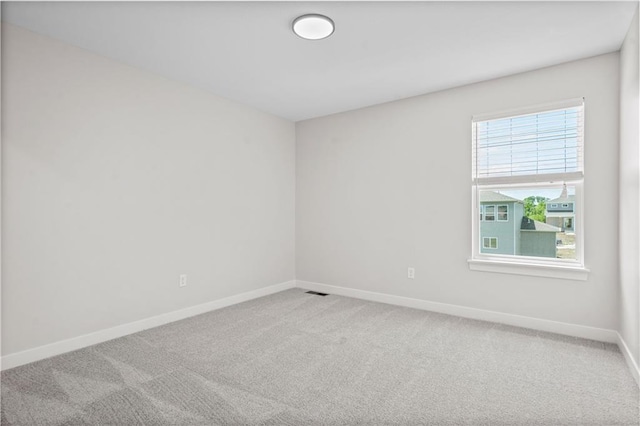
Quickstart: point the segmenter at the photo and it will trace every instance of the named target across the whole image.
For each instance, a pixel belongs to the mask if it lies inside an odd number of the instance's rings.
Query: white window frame
[[[496,222],[497,220],[497,210],[496,205],[484,205],[483,208],[483,221],[488,222]],[[493,209],[493,213],[490,215],[494,218],[492,220],[488,220],[486,219],[487,215],[487,210],[486,212],[487,207],[492,207]]]
[[[534,178],[530,176],[517,176],[506,178],[499,178],[487,179],[481,184],[472,179],[472,255],[468,262],[470,270],[579,280],[587,280],[589,271],[584,264],[584,204],[583,200],[584,172],[583,154],[581,158],[581,171],[561,174],[548,174],[543,178],[539,175]],[[575,187],[574,218],[574,227],[576,246],[576,259],[557,259],[516,255],[487,254],[481,252],[482,239],[478,211],[480,207],[479,190],[499,190],[537,187],[544,188],[561,188],[563,184]],[[476,116],[472,117],[472,138],[475,138],[474,124],[479,121],[483,121],[574,107],[582,104],[584,113],[584,99],[580,98],[556,103],[540,105],[526,108]],[[497,207],[494,215],[497,222]],[[582,144],[584,153],[584,140]],[[584,126],[582,136],[584,138]]]
[[[508,222],[509,220],[509,208],[507,204],[503,204],[499,205],[496,205],[496,221],[499,222]],[[499,208],[502,207],[506,207],[506,219],[502,220],[500,219],[500,215]]]
[[[498,238],[496,237],[483,237],[482,246],[483,249],[496,250],[498,249]],[[495,247],[491,247],[491,240],[495,240],[496,245]],[[485,240],[489,240],[489,246],[486,246],[485,244]]]

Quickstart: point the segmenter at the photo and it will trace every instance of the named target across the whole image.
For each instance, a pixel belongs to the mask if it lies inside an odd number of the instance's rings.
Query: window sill
[[[589,269],[577,266],[561,265],[550,265],[505,261],[478,259],[469,259],[468,262],[470,270],[488,272],[533,276],[567,279],[572,280],[586,281],[588,277]]]

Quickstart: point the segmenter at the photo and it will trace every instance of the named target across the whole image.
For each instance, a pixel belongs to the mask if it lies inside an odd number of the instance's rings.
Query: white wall
[[[640,364],[640,220],[640,163],[639,134],[640,130],[639,113],[639,46],[638,41],[639,33],[638,10],[636,13],[622,47],[620,56],[620,205],[619,239],[620,249],[620,334],[625,341],[636,363]]]
[[[618,283],[618,164],[619,54],[613,53],[593,58],[381,105],[297,123],[296,246],[296,279],[426,300],[608,329],[617,329]],[[471,249],[471,116],[480,114],[574,98],[586,97],[585,211],[586,243],[585,262],[591,272],[587,282],[470,271],[467,264]],[[416,280],[407,280],[407,266],[416,267]]]
[[[292,123],[169,80],[106,59],[4,23],[2,30],[3,195],[2,348],[4,355],[294,279],[294,229],[295,131]],[[188,273],[188,287],[178,288],[178,275]]]

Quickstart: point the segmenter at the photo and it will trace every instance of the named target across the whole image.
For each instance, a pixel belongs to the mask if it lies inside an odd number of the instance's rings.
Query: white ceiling
[[[134,66],[211,91],[216,94],[295,121],[362,107],[534,69],[618,50],[626,33],[637,2],[588,2],[137,2],[1,3],[3,20]],[[326,40],[307,41],[295,36],[290,29],[293,19],[304,13],[322,13],[336,22],[336,32]]]

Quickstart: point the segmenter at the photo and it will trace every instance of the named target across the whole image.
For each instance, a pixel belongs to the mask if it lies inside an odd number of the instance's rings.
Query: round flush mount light
[[[328,37],[333,33],[335,28],[334,23],[331,19],[323,15],[315,14],[306,14],[294,19],[292,27],[295,34],[302,38],[310,40],[320,40]]]

